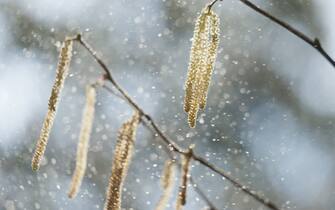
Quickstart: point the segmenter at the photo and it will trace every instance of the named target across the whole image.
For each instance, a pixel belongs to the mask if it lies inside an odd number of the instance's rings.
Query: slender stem
[[[264,10],[261,9],[257,6],[248,0],[238,0],[260,14],[268,18],[272,21],[278,24],[290,32],[298,37],[317,50],[335,69],[335,61],[330,56],[324,49],[321,44],[318,38],[314,38],[314,39],[309,37],[303,33],[287,23],[275,17],[269,13]]]
[[[285,29],[295,35],[302,40],[315,49],[335,68],[335,61],[322,46],[321,43],[318,38],[311,38],[309,37],[305,34],[292,26],[286,22],[277,18],[266,11],[260,8],[259,7],[248,0],[238,0],[258,13],[266,17],[272,21],[283,27]],[[209,10],[211,9],[218,0],[213,0],[209,5]]]
[[[165,135],[154,121],[151,116],[144,112],[142,108],[127,94],[115,80],[112,75],[106,64],[98,57],[96,53],[85,40],[82,39],[81,34],[72,39],[78,41],[93,57],[105,72],[106,80],[110,81],[112,84],[122,96],[125,101],[130,104],[133,108],[137,110],[146,121],[146,122],[143,121],[147,127],[151,127],[154,132],[167,144],[171,151],[174,151],[184,155],[188,153],[167,136]],[[314,48],[335,68],[335,62],[330,56],[324,49],[321,44],[318,38],[313,39],[309,37],[300,31],[296,29],[287,23],[277,18],[265,11],[259,8],[259,7],[247,0],[238,0],[260,14],[268,18],[272,21],[278,24],[296,36],[301,39]],[[233,178],[224,172],[223,170],[212,164],[203,158],[196,155],[197,154],[192,153],[192,158],[213,171],[224,177],[236,187],[252,197],[264,205],[271,209],[276,210],[280,210],[277,206],[268,200],[260,196],[253,191],[247,187],[241,184]],[[200,189],[196,187],[197,191],[209,205],[211,209],[215,209],[214,205],[212,205],[210,201]],[[208,6],[209,11],[215,3],[220,0],[213,0]],[[190,180],[193,182],[193,179]]]
[[[124,100],[124,97],[121,95],[117,93],[111,88],[104,84],[103,86],[102,84],[102,87],[115,96],[121,99],[122,100]]]
[[[116,81],[113,77],[111,72],[107,66],[87,42],[83,39],[81,35],[77,35],[74,40],[78,41],[92,56],[105,72],[105,79],[110,82],[119,92],[127,103],[140,113],[140,114],[147,122],[152,128],[152,129],[169,148],[170,150],[184,155],[188,155],[188,151],[182,148],[166,135],[163,132],[155,122],[150,115],[145,112],[123,89]],[[257,194],[245,186],[241,184],[232,177],[225,173],[223,170],[212,164],[203,158],[199,156],[192,152],[192,158],[197,161],[201,164],[222,176],[236,187],[240,189],[265,206],[273,210],[280,210],[273,203]],[[140,121],[143,122],[143,119]]]
[[[195,183],[191,175],[190,177],[190,181],[195,190],[203,199],[208,205],[210,208],[210,210],[218,210],[211,202],[209,199]],[[112,89],[105,85],[102,87],[104,88],[109,92],[123,100],[125,99],[121,96],[115,93]],[[176,159],[173,154],[173,150],[167,149],[166,148],[166,153],[167,153],[170,159],[176,161]],[[141,122],[143,122],[146,127],[154,131],[154,134],[156,131],[152,129],[147,122],[148,121],[143,121],[141,118]],[[180,167],[181,167],[180,163],[179,166]]]
[[[219,1],[219,0],[213,0],[208,6],[208,10],[212,10],[211,9],[216,2]],[[220,0],[221,1],[223,0]]]
[[[257,194],[257,193],[246,186],[240,183],[232,177],[226,173],[224,171],[213,164],[212,164],[206,160],[198,156],[194,155],[193,154],[193,159],[198,161],[199,162],[203,165],[222,176],[223,177],[233,184],[235,187],[241,190],[252,197],[256,200],[258,201],[269,208],[275,210],[279,210],[279,208],[273,203],[268,199],[264,198]]]

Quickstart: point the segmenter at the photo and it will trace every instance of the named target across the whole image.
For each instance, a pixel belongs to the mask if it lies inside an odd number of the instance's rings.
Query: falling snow
[[[85,86],[101,78],[103,72],[83,48],[76,44],[69,76],[66,82],[48,146],[39,173],[31,172],[30,162],[47,108],[47,103],[54,78],[59,48],[64,37],[81,32],[112,70],[113,76],[144,110],[149,113],[166,134],[183,147],[195,144],[195,152],[219,167],[240,182],[274,202],[283,209],[333,209],[335,204],[334,198],[334,184],[335,114],[335,74],[332,68],[317,52],[288,32],[236,1],[223,1],[212,7],[221,18],[221,40],[209,90],[207,107],[198,117],[197,128],[191,130],[187,124],[187,116],[183,111],[184,87],[195,19],[207,1],[186,0],[100,1],[53,1],[49,0],[24,2],[3,0],[0,4],[0,144],[0,209],[8,210],[29,209],[43,210],[102,209],[111,168],[118,128],[132,113],[131,107],[119,98],[103,89],[98,89],[96,113],[88,154],[87,170],[78,196],[72,200],[68,199],[67,193],[75,163],[76,150],[82,111],[85,101]],[[167,158],[166,148],[158,136],[144,126],[140,126],[136,138],[135,151],[123,189],[123,208],[132,210],[145,209],[154,209],[161,195],[160,178],[164,163]],[[330,1],[272,1],[254,1],[270,12],[314,36],[321,37],[331,55],[335,56],[335,31],[331,24],[335,21],[335,3]],[[219,210],[266,209],[259,202],[237,189],[224,178],[193,161],[190,171],[195,182]],[[206,203],[189,183],[185,210],[208,209]],[[175,190],[166,209],[174,209],[178,186]]]

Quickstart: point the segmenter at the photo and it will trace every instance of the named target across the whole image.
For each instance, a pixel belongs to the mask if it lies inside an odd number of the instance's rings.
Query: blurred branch
[[[141,116],[141,122],[148,126],[152,128],[151,130],[159,136],[162,141],[166,144],[171,152],[176,152],[183,155],[187,155],[189,151],[182,148],[174,141],[167,136],[163,132],[155,122],[150,115],[145,112],[126,92],[116,81],[113,76],[111,72],[107,66],[92,48],[82,37],[79,33],[78,35],[72,38],[74,40],[79,42],[91,55],[97,63],[98,63],[105,73],[105,79],[110,82],[114,87],[122,96],[125,101],[136,110],[138,111]],[[262,197],[252,190],[237,181],[220,168],[211,163],[205,159],[199,156],[192,152],[192,158],[196,161],[225,178],[237,188],[241,190],[265,206],[273,210],[279,210],[279,208],[269,200]]]
[[[248,0],[238,0],[258,13],[266,17],[272,21],[278,24],[308,44],[317,50],[335,69],[335,60],[330,57],[330,56],[325,50],[322,46],[321,43],[318,38],[311,38],[309,37],[305,34],[292,26],[284,21],[277,18],[272,15],[266,11],[260,8],[259,7]],[[214,0],[210,5],[210,8],[215,4],[218,0]]]
[[[191,177],[193,176],[190,176],[190,180],[189,178],[191,184],[194,189],[203,200],[206,201],[207,205],[208,203],[209,209],[210,210],[218,210],[212,203],[206,195],[199,187],[195,182],[193,178]]]

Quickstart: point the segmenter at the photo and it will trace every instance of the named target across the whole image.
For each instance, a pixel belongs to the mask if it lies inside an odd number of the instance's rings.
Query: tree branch
[[[111,72],[107,66],[92,48],[82,37],[79,33],[77,36],[72,38],[74,40],[79,42],[91,55],[97,63],[98,63],[105,73],[105,79],[110,82],[115,88],[122,96],[126,102],[136,110],[138,111],[141,116],[141,122],[143,123],[145,119],[147,125],[151,125],[152,129],[169,148],[171,151],[179,153],[184,155],[188,154],[187,150],[183,149],[166,135],[163,132],[155,122],[150,115],[145,112],[123,89],[116,81],[113,77]],[[257,194],[244,185],[241,184],[222,170],[213,164],[212,164],[203,158],[193,153],[192,154],[192,158],[196,161],[225,178],[230,182],[237,188],[241,190],[262,204],[270,209],[275,210],[279,210],[279,208],[273,203]]]
[[[312,38],[308,37],[308,36],[292,26],[284,21],[277,18],[272,15],[266,11],[260,8],[248,0],[238,0],[258,13],[266,17],[284,28],[288,31],[295,35],[318,51],[335,69],[335,61],[325,50],[322,46],[318,38]],[[218,0],[214,0],[210,5],[210,8],[215,4]]]
[[[80,34],[75,37],[71,38],[74,40],[79,42],[92,56],[95,60],[105,72],[105,79],[110,82],[114,87],[121,95],[116,94],[113,90],[104,85],[103,87],[127,102],[131,106],[140,113],[141,117],[141,122],[145,124],[149,128],[160,137],[161,140],[169,147],[168,151],[175,152],[185,155],[188,152],[175,143],[175,142],[165,135],[154,121],[151,116],[146,113],[121,87],[112,76],[111,72],[105,63],[99,58],[97,54],[83,38],[82,38]],[[313,39],[309,37],[303,33],[287,23],[275,17],[269,13],[263,10],[248,0],[238,0],[258,13],[266,17],[272,21],[278,24],[296,36],[304,41],[315,49],[335,68],[335,62],[330,56],[324,49],[321,44],[318,38]],[[213,164],[212,164],[205,159],[193,153],[192,154],[192,158],[196,161],[225,178],[237,188],[241,190],[265,206],[271,209],[276,210],[280,209],[273,203],[257,194],[256,192],[252,190],[235,180],[235,179]],[[192,184],[197,192],[208,204],[211,209],[216,209],[215,207],[206,196],[194,183],[194,182],[191,176],[190,180]],[[208,6],[209,10],[213,7],[215,3],[220,0],[213,0]]]

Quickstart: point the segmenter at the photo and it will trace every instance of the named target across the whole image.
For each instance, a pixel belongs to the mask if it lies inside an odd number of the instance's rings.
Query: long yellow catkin
[[[181,174],[181,183],[179,189],[176,206],[176,210],[181,210],[182,208],[186,203],[186,199],[187,185],[188,179],[189,167],[192,155],[192,150],[190,149],[188,153],[184,155],[183,155],[182,159],[183,159],[182,163]]]
[[[106,195],[106,200],[104,210],[121,210],[121,196],[123,183],[127,173],[131,158],[134,145],[135,135],[136,137],[136,132],[140,117],[138,112],[136,112],[131,119],[124,123],[120,129],[119,132],[115,150],[114,152],[114,156],[112,168],[112,173],[109,180],[109,183]]]
[[[200,101],[199,106],[203,110],[206,104],[206,101],[208,89],[213,69],[214,69],[214,65],[216,58],[219,42],[219,34],[220,32],[219,27],[220,21],[218,15],[212,12],[210,18],[211,16],[210,22],[211,20],[210,37],[210,43],[208,51],[207,60],[205,71],[205,73],[203,77],[204,82],[202,88],[202,93]]]
[[[200,34],[200,43],[198,55],[198,59],[199,61],[196,67],[196,70],[193,90],[191,99],[190,104],[191,104],[190,109],[188,113],[188,120],[190,127],[195,127],[197,115],[199,107],[199,100],[203,90],[202,87],[203,80],[203,76],[205,71],[206,63],[206,57],[208,53],[208,35],[209,29],[208,18],[209,20],[207,13],[204,13],[204,25],[203,29]]]
[[[205,29],[205,22],[206,18],[205,13],[201,13],[196,22],[194,31],[192,44],[190,56],[190,61],[188,69],[188,74],[185,86],[185,93],[184,108],[185,112],[189,112],[191,104],[191,100],[193,93],[194,83],[196,76],[198,66],[199,66],[201,49],[201,40],[202,42],[201,36],[203,32]]]
[[[194,32],[191,50],[190,55],[190,60],[188,70],[188,74],[185,86],[184,111],[188,113],[188,122],[191,127],[195,127],[197,115],[199,108],[204,109],[206,102],[207,94],[212,72],[214,65],[216,57],[219,41],[219,18],[213,11],[208,9],[206,6],[202,11],[196,22]]]
[[[36,171],[39,169],[41,161],[45,151],[49,136],[55,117],[57,106],[61,92],[62,88],[63,88],[65,79],[67,76],[72,55],[72,51],[73,41],[71,40],[65,40],[62,46],[59,57],[59,61],[57,67],[56,77],[49,100],[47,114],[44,121],[41,131],[40,136],[37,142],[34,154],[32,160],[32,170]]]
[[[69,198],[74,198],[77,194],[81,185],[85,173],[87,162],[87,155],[89,143],[89,139],[91,134],[94,117],[95,108],[96,94],[95,88],[90,84],[86,89],[86,104],[83,113],[81,129],[77,149],[76,166],[72,178],[68,195]]]
[[[164,191],[163,192],[157,205],[155,209],[158,210],[163,210],[165,209],[173,190],[174,186],[174,182],[176,171],[176,164],[171,160],[167,160],[165,163],[164,169],[163,172],[161,179],[161,185]]]

